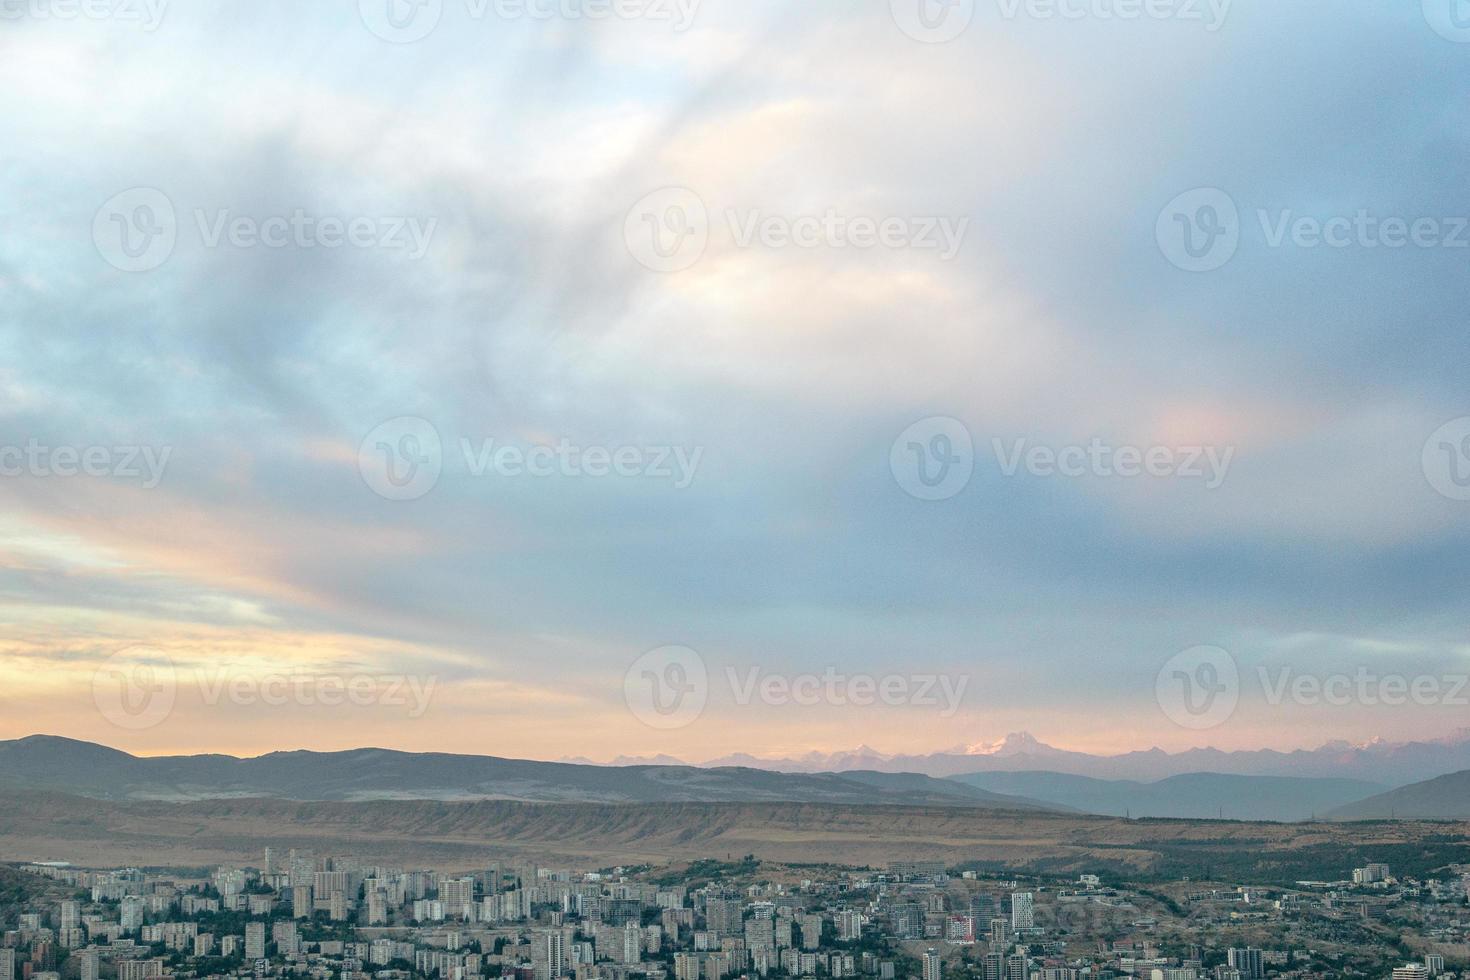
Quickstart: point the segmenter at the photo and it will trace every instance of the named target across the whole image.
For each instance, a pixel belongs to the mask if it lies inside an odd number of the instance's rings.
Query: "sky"
[[[1461,725],[1470,699],[1470,412],[1466,286],[1470,269],[1470,8],[1461,0],[1367,4],[1266,0],[701,0],[190,0],[0,0],[0,196],[0,738],[48,732],[150,753],[379,746],[550,759],[664,753],[688,760],[850,749],[919,753],[985,743],[1014,730],[1084,751],[1315,746],[1329,740],[1436,738]]]

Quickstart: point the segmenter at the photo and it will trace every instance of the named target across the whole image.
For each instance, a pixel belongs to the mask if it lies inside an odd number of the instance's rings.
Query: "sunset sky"
[[[387,38],[375,0],[192,0],[163,8],[118,0],[110,18],[58,18],[28,0],[0,20],[0,320],[0,464],[51,455],[0,475],[0,738],[52,732],[145,753],[382,746],[541,758],[666,753],[686,759],[853,748],[931,752],[1021,731],[1073,749],[1313,746],[1329,739],[1437,737],[1465,723],[1464,704],[1271,704],[1261,678],[1358,672],[1449,679],[1470,673],[1470,507],[1432,470],[1441,427],[1470,415],[1470,231],[1470,46],[1425,5],[1237,0],[1216,24],[1185,17],[1110,19],[1091,1],[1066,20],[978,0],[967,28],[943,44],[917,30],[902,0],[710,0],[643,17],[517,16],[451,0],[422,39]],[[1088,445],[1230,452],[1222,479],[1006,471],[1016,441],[1055,450]],[[1203,643],[1227,650],[1240,667],[1239,710],[1207,731],[1180,727],[1156,701],[1156,680],[1170,657]],[[739,703],[747,678],[824,673],[964,685],[960,704]],[[681,727],[654,727],[626,702],[629,665],[669,644],[696,650],[709,678],[705,710]],[[1165,240],[1172,201],[1215,188],[1238,209],[1239,246],[1220,268],[1195,272]],[[952,419],[973,441],[973,474],[937,500],[897,472],[913,425],[930,447],[931,419]],[[668,188],[707,209],[708,245],[664,271],[639,239],[644,203]],[[524,454],[539,444],[619,452],[640,475],[475,471],[487,439]],[[1360,214],[1434,223],[1438,244],[1310,244],[1279,228]],[[787,243],[744,230],[832,214],[908,229],[904,244]],[[371,227],[358,245],[260,244],[247,229],[298,213]],[[119,724],[105,692],[142,665],[170,685],[170,708],[146,724]],[[365,679],[363,704],[262,696],[260,684],[289,675],[319,698],[324,678]],[[164,214],[176,221],[172,251],[129,257],[108,234]],[[383,484],[381,453],[425,454],[432,487]],[[106,473],[69,475],[57,448],[92,449]],[[421,711],[386,692],[400,679],[430,693]],[[927,227],[958,234],[954,255],[923,243]]]

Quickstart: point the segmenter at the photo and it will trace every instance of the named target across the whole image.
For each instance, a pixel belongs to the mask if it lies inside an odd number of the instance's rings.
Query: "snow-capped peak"
[[[963,755],[1002,757],[1017,755],[1032,755],[1056,753],[1056,749],[1041,742],[1028,732],[1009,733],[1000,741],[976,743],[966,746]]]

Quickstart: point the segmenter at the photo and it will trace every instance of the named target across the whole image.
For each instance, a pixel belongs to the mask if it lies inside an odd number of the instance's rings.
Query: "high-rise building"
[[[565,969],[565,936],[559,929],[546,933],[544,940],[544,955],[548,976],[557,977],[561,976]]]
[[[891,911],[892,928],[895,935],[901,938],[917,938],[923,935],[924,915],[923,910],[917,903],[905,902],[893,905]]]
[[[272,929],[272,939],[276,944],[279,953],[284,956],[294,956],[300,952],[299,936],[296,922],[291,920],[273,922]]]
[[[624,964],[635,965],[642,961],[642,930],[636,922],[630,921],[623,927],[622,944],[622,959]]]
[[[99,980],[99,957],[97,953],[89,950],[79,954],[79,966],[80,980]]]
[[[821,915],[803,915],[799,921],[799,925],[801,933],[803,950],[813,951],[820,948],[822,931],[822,920]]]
[[[1353,881],[1357,884],[1370,884],[1387,880],[1391,877],[1390,868],[1386,863],[1367,863],[1363,868],[1353,870]]]
[[[311,918],[313,914],[313,895],[312,886],[308,884],[298,884],[291,887],[292,905],[292,913],[295,918]]]
[[[739,936],[743,934],[743,915],[739,898],[712,897],[706,900],[706,917],[708,930],[720,936]]]
[[[1227,950],[1227,965],[1239,971],[1243,980],[1261,980],[1265,977],[1264,970],[1263,950],[1256,948],[1232,948]]]
[[[367,897],[367,921],[369,925],[385,925],[388,919],[387,910],[387,894],[381,890],[372,890]]]
[[[446,917],[461,920],[472,916],[474,885],[474,877],[466,877],[455,879],[447,879],[440,882],[439,897],[444,904]]]
[[[74,900],[70,900],[61,902],[59,914],[59,930],[64,933],[79,928],[80,924],[80,903]]]
[[[140,896],[128,895],[122,898],[120,905],[120,921],[121,927],[125,932],[140,929],[144,922],[145,902]]]
[[[14,980],[15,968],[15,948],[0,948],[0,980]]]
[[[117,963],[118,980],[151,980],[163,976],[164,961],[160,958],[123,960]]]
[[[930,948],[923,954],[922,967],[922,980],[942,980],[942,961],[939,953],[936,949]]]
[[[1035,921],[1034,914],[1034,894],[1030,892],[1016,892],[1011,895],[1012,911],[1012,929],[1018,932],[1033,929]]]
[[[1425,958],[1425,964],[1429,971],[1431,976],[1435,977],[1439,976],[1445,972],[1445,960],[1443,956],[1439,954],[1427,954]]]
[[[749,920],[745,923],[744,935],[747,948],[753,952],[762,951],[774,953],[776,949],[775,932],[775,919],[766,917],[757,917]]]
[[[245,928],[245,935],[244,954],[245,958],[250,960],[261,959],[265,957],[265,922],[247,922]]]
[[[1028,973],[1027,956],[1017,954],[1009,957],[1007,961],[1007,980],[1028,980]]]

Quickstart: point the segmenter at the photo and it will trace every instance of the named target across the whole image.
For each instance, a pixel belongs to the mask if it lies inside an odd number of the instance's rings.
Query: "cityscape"
[[[1071,980],[1140,977],[1149,980],[1248,980],[1320,977],[1458,978],[1442,950],[1464,951],[1470,941],[1470,868],[1452,878],[1397,878],[1389,864],[1369,863],[1343,881],[1303,881],[1285,889],[1188,882],[1143,887],[1084,873],[1075,879],[1011,878],[931,861],[896,861],[879,869],[767,864],[751,855],[657,867],[617,867],[589,870],[511,863],[451,871],[393,869],[348,856],[266,848],[255,866],[203,869],[83,869],[62,861],[17,865],[3,871],[4,946],[0,948],[0,980],[151,980],[155,978],[310,977],[319,980],[506,977],[516,980],[726,980],[730,978],[874,978],[878,980]]]
[[[1470,0],[0,0],[0,730],[0,980],[1470,980]]]

